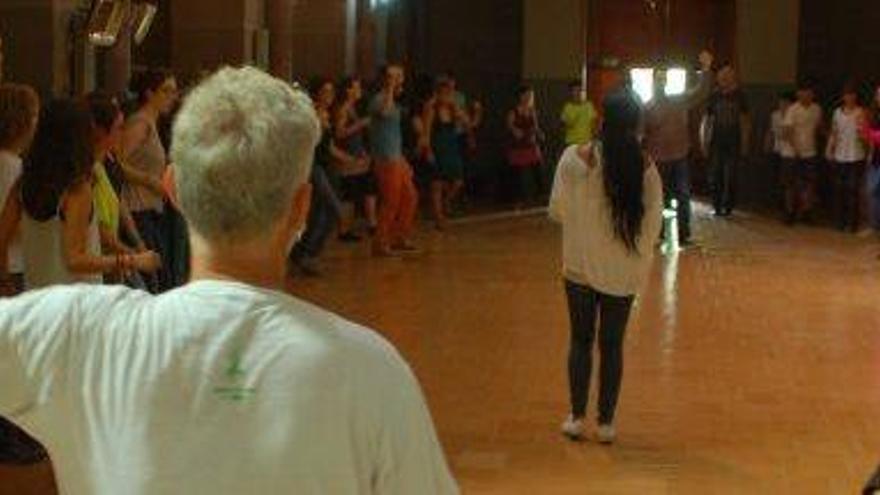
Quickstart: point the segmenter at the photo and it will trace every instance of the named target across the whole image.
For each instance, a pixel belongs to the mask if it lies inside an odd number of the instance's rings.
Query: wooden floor
[[[420,259],[372,260],[365,247],[334,247],[323,262],[329,272],[322,279],[294,283],[294,292],[381,331],[398,346],[421,379],[448,456],[465,493],[482,494],[840,494],[855,493],[880,461],[880,275],[879,246],[868,240],[815,228],[786,228],[774,222],[741,216],[728,220],[701,219],[697,227],[702,246],[673,257],[660,257],[628,334],[624,386],[618,417],[619,443],[608,449],[591,442],[575,444],[562,439],[557,428],[567,410],[565,369],[568,323],[558,272],[558,230],[540,217],[458,225],[446,234],[425,233],[423,243],[428,252]],[[24,490],[25,483],[47,484],[46,468],[23,470],[0,469],[0,493],[50,493],[44,488]]]

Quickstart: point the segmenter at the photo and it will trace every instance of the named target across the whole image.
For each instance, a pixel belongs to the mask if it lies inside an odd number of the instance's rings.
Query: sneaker
[[[616,438],[616,431],[612,425],[600,425],[597,432],[598,442],[605,445],[609,445],[614,443]]]
[[[578,441],[582,439],[584,434],[585,428],[583,418],[576,419],[571,415],[569,415],[561,427],[562,434],[573,441]]]

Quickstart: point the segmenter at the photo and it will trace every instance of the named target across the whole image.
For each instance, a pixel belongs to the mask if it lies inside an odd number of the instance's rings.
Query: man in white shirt
[[[39,112],[39,98],[34,90],[28,86],[18,84],[0,83],[0,210],[3,210],[10,195],[15,193],[14,187],[20,177],[22,166],[22,156],[30,146],[36,129]],[[0,463],[32,463],[41,461],[46,457],[43,449],[23,432],[4,419],[0,417]],[[11,296],[21,293],[24,287],[24,262],[19,231],[8,231],[4,221],[0,218],[0,238],[11,236],[6,259],[0,259],[0,297]]]
[[[800,86],[797,92],[797,102],[788,108],[783,123],[785,139],[794,151],[794,160],[788,164],[783,173],[786,195],[786,223],[792,224],[799,220],[810,221],[815,199],[819,168],[817,139],[822,121],[822,108],[814,101],[815,95],[811,86],[805,83]]]
[[[307,217],[310,192],[307,180],[320,125],[307,97],[254,68],[226,69],[205,80],[186,100],[174,125],[175,195],[188,222],[193,250],[193,283],[158,297],[120,287],[58,287],[0,302],[0,411],[42,441],[51,454],[61,494],[230,494],[253,493],[340,494],[457,494],[416,379],[392,346],[376,334],[281,292],[287,252],[302,230]]]

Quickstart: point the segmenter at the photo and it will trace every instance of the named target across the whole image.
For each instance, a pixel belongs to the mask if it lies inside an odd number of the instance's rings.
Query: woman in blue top
[[[431,186],[432,206],[437,228],[441,230],[445,229],[447,215],[453,202],[462,191],[464,184],[464,160],[461,136],[470,129],[472,124],[469,116],[456,102],[456,95],[452,85],[446,81],[439,83],[436,101],[428,117],[428,133],[431,137],[431,146],[435,162],[435,172]]]

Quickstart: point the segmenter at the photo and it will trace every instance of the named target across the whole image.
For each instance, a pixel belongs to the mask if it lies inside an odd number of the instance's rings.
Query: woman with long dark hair
[[[94,149],[96,158],[94,169],[93,201],[98,221],[102,249],[105,254],[130,254],[149,252],[137,229],[136,225],[125,203],[119,199],[128,185],[117,157],[121,144],[121,137],[124,127],[124,119],[123,114],[115,99],[100,91],[88,94],[85,100],[93,123]],[[105,282],[124,282],[135,288],[146,288],[144,282],[136,272],[127,277],[105,276]]]
[[[97,214],[94,205],[94,166],[97,158],[93,144],[93,125],[91,117],[85,106],[69,100],[56,100],[49,103],[41,114],[35,138],[14,195],[15,201],[8,201],[0,218],[0,254],[5,255],[11,233],[21,223],[25,284],[29,290],[58,284],[83,282],[101,284],[102,274],[125,273],[132,270],[153,271],[160,262],[154,253],[124,254],[102,257]]]
[[[604,102],[604,120],[599,141],[567,148],[558,166],[550,202],[550,215],[563,225],[563,269],[571,322],[571,337],[568,367],[571,399],[571,412],[561,429],[571,439],[582,439],[592,365],[592,352],[599,320],[600,378],[598,437],[601,443],[612,443],[616,437],[613,425],[623,372],[623,345],[625,332],[634,299],[644,283],[649,269],[655,242],[659,237],[663,196],[661,179],[652,161],[643,153],[640,140],[641,106],[628,91],[612,93]]]

